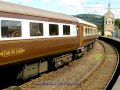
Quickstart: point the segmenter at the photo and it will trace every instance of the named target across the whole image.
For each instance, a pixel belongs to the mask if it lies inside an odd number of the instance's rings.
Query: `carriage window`
[[[92,28],[90,28],[90,34],[92,34]]]
[[[88,34],[90,34],[91,30],[90,32],[90,28],[88,28]]]
[[[19,21],[6,20],[2,20],[1,23],[1,34],[2,38],[6,38],[7,36],[7,38],[12,37],[21,37],[21,22]]]
[[[59,33],[58,29],[58,25],[54,24],[49,24],[49,32],[50,36],[58,35]]]
[[[66,25],[63,25],[63,35],[70,35],[70,26]]]
[[[36,23],[30,22],[30,36],[43,36],[43,23]]]
[[[85,30],[85,34],[88,34],[88,31],[87,33],[88,29],[86,27]]]

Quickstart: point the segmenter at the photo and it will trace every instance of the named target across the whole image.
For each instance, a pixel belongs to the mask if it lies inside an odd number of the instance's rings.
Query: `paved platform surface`
[[[112,89],[113,90],[120,90],[120,76],[119,76],[115,84]]]
[[[120,41],[120,38],[116,37],[108,37],[115,40]]]
[[[114,39],[118,41],[120,41],[120,38],[115,37]]]

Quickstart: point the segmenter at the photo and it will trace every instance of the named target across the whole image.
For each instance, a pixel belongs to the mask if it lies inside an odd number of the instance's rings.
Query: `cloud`
[[[62,7],[63,6],[70,7],[68,6],[78,7],[80,5],[82,5],[80,4],[86,2],[86,0],[60,0],[59,3]]]
[[[92,5],[91,7],[91,5],[85,8],[85,12],[93,14],[93,13],[96,14],[104,15],[108,10],[109,9],[102,4],[95,4],[97,5]],[[119,8],[117,9],[114,8],[113,10],[111,7],[111,11],[115,16],[115,18],[118,18],[120,15],[120,9]]]
[[[64,13],[68,14],[72,13],[73,14],[80,13],[81,9],[83,9],[83,4],[84,2],[85,4],[86,0],[58,0],[58,3],[59,7],[63,8],[64,9]]]
[[[49,0],[40,0],[44,3],[49,3],[51,1]]]
[[[85,7],[84,8],[86,12],[91,13],[100,14],[104,14],[106,11],[107,13],[107,11],[104,6],[105,5],[101,4],[98,3],[93,5],[88,5]]]
[[[110,0],[110,2],[119,2],[120,0]]]
[[[32,0],[20,0],[23,2],[32,2]]]

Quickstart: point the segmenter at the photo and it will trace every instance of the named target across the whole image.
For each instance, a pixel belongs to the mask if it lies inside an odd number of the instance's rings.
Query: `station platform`
[[[120,90],[120,75],[117,80],[112,89],[113,90]]]

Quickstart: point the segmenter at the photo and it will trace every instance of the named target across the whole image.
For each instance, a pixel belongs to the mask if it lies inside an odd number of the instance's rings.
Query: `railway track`
[[[64,66],[66,67],[61,68],[56,71],[51,72],[42,76],[41,77],[24,84],[20,86],[19,87],[23,90],[58,90],[92,90],[99,89],[103,90],[105,88],[111,77],[113,72],[114,72],[117,61],[116,51],[109,45],[105,43],[101,42],[96,42],[96,44],[94,48],[88,52],[80,59],[73,62],[68,65]],[[109,58],[110,54],[112,56]],[[92,86],[91,84],[92,82]],[[103,71],[104,70],[106,71]]]
[[[32,80],[31,81],[19,86],[14,88],[18,88],[21,90],[99,90],[110,90],[111,88],[111,81],[113,85],[112,78],[114,78],[115,72],[116,70],[117,72],[118,61],[117,61],[119,57],[118,53],[115,48],[114,48],[108,44],[102,41],[98,41],[97,43],[96,41],[95,47],[88,52],[81,58],[72,62],[67,65],[66,64],[63,68],[59,68],[58,70],[50,72],[51,73],[44,74],[40,77],[36,79]],[[103,40],[102,38],[101,40]]]
[[[105,48],[105,56],[104,60],[100,66],[96,70],[92,75],[91,73],[90,77],[87,77],[86,80],[87,81],[85,81],[75,88],[74,90],[99,90],[97,89],[102,90],[106,90],[107,88],[107,90],[111,90],[109,86],[109,89],[108,89],[108,85],[110,81],[113,76],[113,74],[116,69],[118,63],[117,59],[118,61],[117,57],[118,58],[116,55],[116,51],[114,51],[114,48],[113,48],[107,44],[103,43]]]
[[[113,86],[117,80],[119,76],[120,72],[119,68],[120,70],[120,39],[114,38],[108,37],[110,38],[104,37],[99,37],[99,41],[100,40],[104,41],[112,45],[113,46],[114,46],[118,53],[118,59],[117,57],[118,62],[115,69],[113,74],[111,78],[107,84],[104,90],[109,90],[113,88]]]

